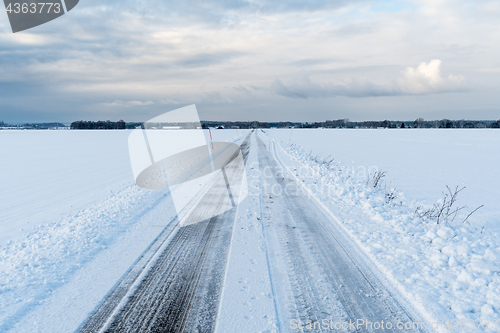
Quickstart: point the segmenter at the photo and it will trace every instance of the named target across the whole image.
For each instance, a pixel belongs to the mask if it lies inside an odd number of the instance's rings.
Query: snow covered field
[[[117,192],[133,184],[133,179],[130,175],[130,165],[127,146],[128,131],[0,131],[0,149],[2,153],[0,167],[0,210],[2,214],[0,225],[0,245],[29,233],[35,226],[60,220],[63,215],[79,211],[94,202],[98,202],[110,196],[111,192]]]
[[[363,182],[366,171],[371,167],[387,172],[385,179],[387,186],[400,190],[411,198],[430,204],[442,197],[442,192],[446,190],[446,185],[453,187],[458,185],[467,187],[459,196],[459,202],[472,208],[484,205],[474,216],[474,225],[500,231],[500,151],[500,131],[488,129],[482,130],[439,130],[433,129],[403,130],[395,129],[387,130],[379,129],[375,130],[361,129],[356,130],[342,129],[329,130],[325,129],[268,130],[270,135],[288,145],[290,141],[299,145],[308,153],[325,157],[329,156],[344,166],[354,168],[355,175]]]
[[[489,130],[267,130],[260,135],[272,153],[336,218],[339,225],[375,264],[389,282],[429,320],[439,320],[441,332],[447,320],[469,324],[471,320],[484,331],[486,320],[500,320],[500,208],[499,204],[500,131]],[[134,186],[127,148],[128,131],[0,131],[0,149],[2,153],[0,171],[0,331],[73,332],[175,215],[173,204],[166,191],[147,191]],[[239,216],[235,226],[217,328],[220,333],[241,330],[271,331],[276,330],[265,238],[260,222],[259,183],[249,182],[250,196],[239,206]],[[450,225],[439,225],[414,215],[416,208],[429,206],[441,198],[446,185],[467,187],[459,196],[458,205],[468,205]],[[248,132],[240,130],[212,130],[213,141],[234,141]],[[376,188],[366,182],[369,174],[377,170],[387,171],[383,185]],[[473,208],[485,205],[464,224],[460,222]],[[250,151],[250,160],[257,161],[257,154],[253,146]],[[255,165],[247,165],[249,176]]]

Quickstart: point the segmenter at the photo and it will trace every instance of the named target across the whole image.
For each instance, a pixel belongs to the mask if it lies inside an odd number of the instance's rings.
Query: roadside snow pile
[[[143,214],[165,197],[163,191],[145,191],[133,185],[88,208],[54,223],[37,226],[35,231],[16,241],[11,241],[0,249],[0,331],[6,330],[34,306],[40,303],[59,287],[63,285],[76,271],[115,241],[117,237],[133,227],[137,218]]]
[[[306,152],[299,146],[282,141],[276,141],[281,148],[280,157],[288,167],[342,222],[342,226],[386,276],[430,321],[439,321],[439,330],[471,328],[489,331],[500,331],[500,234],[487,228],[476,228],[463,221],[474,207],[458,211],[454,220],[453,215],[444,223],[437,223],[421,213],[432,208],[405,197],[404,193],[387,187],[383,179],[385,174],[379,170],[369,170],[334,163],[331,157],[312,156],[312,152]],[[474,214],[467,221],[474,220]],[[477,225],[478,220],[471,225]]]

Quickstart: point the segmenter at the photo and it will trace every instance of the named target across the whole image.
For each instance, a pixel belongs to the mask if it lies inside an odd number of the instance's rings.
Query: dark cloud
[[[388,83],[380,83],[371,81],[366,79],[362,80],[351,79],[350,81],[337,84],[328,83],[322,84],[312,82],[309,77],[305,76],[293,79],[287,85],[278,79],[272,83],[271,88],[276,94],[281,96],[298,99],[321,98],[329,98],[339,96],[354,97],[352,98],[367,97],[394,96],[401,95],[420,95],[464,91],[468,91],[464,76],[451,74],[444,78],[441,73],[441,62],[438,58],[427,63],[423,62],[416,67],[408,67],[403,71],[399,77],[395,77]]]
[[[223,15],[228,12],[239,12],[243,14],[268,13],[316,11],[327,9],[335,9],[361,2],[362,1],[330,0],[312,0],[308,1],[298,0],[264,0],[258,1],[236,0],[220,0],[216,1],[212,0],[168,1],[153,0],[151,1],[138,1],[138,7],[147,12],[152,8],[163,8],[168,12],[178,15],[184,14],[206,16],[211,14],[220,13]],[[123,1],[112,1],[111,3],[119,4]],[[130,5],[130,1],[124,1]]]
[[[275,13],[279,12],[308,11],[315,11],[327,9],[335,9],[343,7],[350,4],[354,4],[362,1],[343,1],[339,0],[335,1],[327,0],[314,0],[310,1],[294,0],[280,0],[274,1],[261,1],[258,10],[265,12],[270,12]]]
[[[229,61],[234,58],[245,55],[244,52],[235,52],[229,52],[207,53],[202,53],[186,57],[187,58],[175,62],[175,65],[185,68],[190,68],[205,67],[215,65]]]
[[[336,61],[335,59],[331,59],[323,58],[324,59],[318,58],[310,58],[308,59],[303,59],[290,62],[289,65],[300,67],[304,67],[318,65],[327,64],[332,63]]]
[[[294,0],[279,0],[275,1],[269,0],[254,1],[242,0],[191,0],[187,1],[175,0],[150,0],[146,1],[116,0],[107,1],[87,0],[78,6],[80,11],[90,8],[94,17],[93,21],[109,27],[118,20],[125,18],[121,14],[132,14],[145,17],[152,24],[166,24],[178,26],[188,24],[212,24],[224,26],[231,26],[239,23],[239,17],[246,15],[260,15],[299,12],[311,12],[323,10],[334,10],[362,1],[326,0],[314,0],[310,1]],[[99,23],[99,18],[103,19]]]
[[[295,80],[286,85],[282,81],[278,79],[273,82],[270,88],[278,95],[291,98],[303,99],[316,98],[330,98],[338,96],[357,97],[389,96],[400,95],[402,94],[401,90],[396,87],[377,84],[370,82],[357,82],[355,81],[344,84],[323,84],[313,83],[308,77],[297,80]]]

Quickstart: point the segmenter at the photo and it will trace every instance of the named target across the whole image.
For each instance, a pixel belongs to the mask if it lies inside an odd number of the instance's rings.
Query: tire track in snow
[[[260,194],[259,199],[260,211],[260,215],[262,228],[262,232],[264,239],[264,249],[266,260],[267,267],[270,279],[270,286],[273,299],[276,321],[278,332],[282,331],[281,325],[280,312],[278,308],[277,299],[276,282],[276,278],[275,273],[271,268],[271,263],[269,254],[268,241],[268,236],[266,232],[265,222],[264,218],[265,214],[263,202],[264,193],[264,189],[260,185]],[[263,181],[263,175],[261,167],[259,170],[259,184],[261,185]],[[255,135],[255,139],[258,140],[258,135]],[[259,157],[260,155],[260,149],[259,151]],[[257,145],[259,146],[259,142]],[[260,162],[259,165],[260,168]]]
[[[258,137],[260,171],[263,176],[260,186],[262,187],[263,221],[266,230],[270,257],[271,275],[275,280],[273,285],[278,285],[277,294],[281,323],[281,327],[292,327],[291,320],[304,322],[320,322],[324,319],[330,320],[334,323],[354,321],[361,319],[374,323],[390,322],[393,329],[373,329],[368,326],[354,331],[395,331],[398,322],[406,323],[413,321],[412,317],[390,294],[364,264],[349,251],[349,244],[333,226],[333,222],[322,211],[307,195],[296,181],[285,172],[268,150],[262,140]],[[322,332],[336,331],[331,328],[320,328],[306,331]],[[283,305],[284,300],[289,306]]]
[[[214,331],[227,260],[227,256],[236,214],[236,207],[224,213],[202,222],[179,228],[179,220],[169,225],[109,294],[81,327],[79,332],[181,332]],[[223,205],[227,188],[225,183],[216,181],[201,198],[192,214],[203,214],[203,210],[213,210],[213,206]],[[245,161],[248,155],[250,135],[240,147]],[[238,172],[229,166],[225,170],[229,178],[238,176]]]

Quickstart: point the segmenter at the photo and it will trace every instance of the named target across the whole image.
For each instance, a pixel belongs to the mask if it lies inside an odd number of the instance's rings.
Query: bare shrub
[[[318,155],[312,155],[312,150],[311,150],[308,156],[309,160],[313,161],[318,164],[324,165],[328,168],[326,169],[330,169],[331,165],[331,164],[334,160],[335,159],[330,157],[332,156],[330,155],[325,158],[323,158]]]
[[[481,205],[479,206],[472,211],[472,212],[468,214],[464,220],[463,219],[462,223],[465,223],[471,215],[481,208],[485,206],[483,205]],[[483,228],[484,230],[484,225]],[[482,229],[481,232],[482,234]]]
[[[397,190],[395,189],[391,189],[391,190],[385,193],[385,198],[387,203],[389,204],[393,202],[397,197]]]
[[[323,159],[322,164],[326,166],[327,169],[329,169],[331,165],[331,164],[334,160],[334,158],[331,158],[330,160],[331,155],[327,156],[327,157]]]
[[[382,184],[382,179],[385,177],[386,173],[385,171],[376,171],[375,173],[371,174],[368,175],[368,179],[367,180],[366,185],[370,185],[374,187],[375,188],[380,187]]]
[[[456,205],[458,194],[466,188],[464,187],[460,188],[457,185],[453,190],[448,186],[446,186],[448,192],[443,192],[443,198],[437,202],[430,208],[424,211],[421,211],[421,207],[418,207],[415,212],[418,215],[422,218],[425,218],[434,221],[438,224],[443,223],[448,224],[454,222],[456,218],[458,213],[468,206],[458,206]],[[481,205],[468,214],[462,223],[465,223],[471,215],[484,206],[485,205]]]

